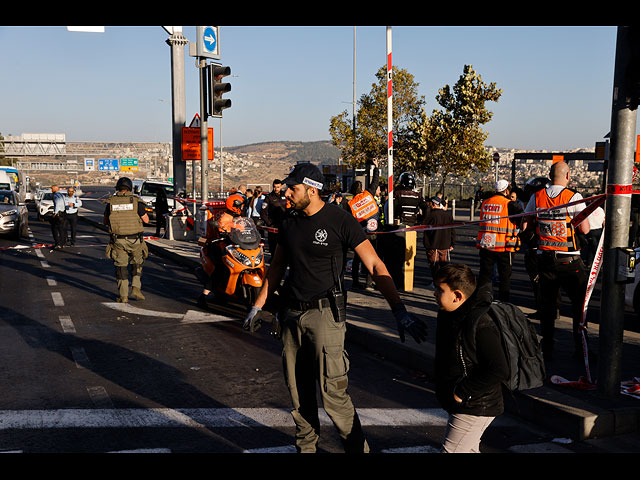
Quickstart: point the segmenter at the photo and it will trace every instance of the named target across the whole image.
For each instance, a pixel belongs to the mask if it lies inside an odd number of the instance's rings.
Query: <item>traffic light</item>
[[[231,100],[229,99],[222,98],[222,94],[229,92],[232,86],[228,83],[223,83],[222,78],[231,74],[230,67],[212,63],[207,66],[209,72],[208,76],[209,80],[209,96],[208,100],[209,106],[209,116],[222,117],[222,110],[231,107]]]

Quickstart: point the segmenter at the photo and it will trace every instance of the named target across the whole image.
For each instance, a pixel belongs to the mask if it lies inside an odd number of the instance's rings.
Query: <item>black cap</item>
[[[324,178],[320,170],[315,165],[308,163],[301,163],[303,164],[298,164],[292,169],[290,174],[281,182],[289,186],[300,184],[305,184],[321,190],[323,186]]]

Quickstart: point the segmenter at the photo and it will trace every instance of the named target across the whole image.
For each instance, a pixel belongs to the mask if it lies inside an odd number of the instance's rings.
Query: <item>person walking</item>
[[[423,232],[423,243],[430,268],[432,280],[434,280],[439,269],[450,261],[450,252],[454,249],[456,238],[455,228],[441,228],[439,229],[425,229]],[[423,221],[423,225],[434,226],[453,224],[453,218],[450,212],[445,210],[442,201],[439,197],[433,197],[430,202],[431,207]],[[430,287],[435,288],[435,281]]]
[[[553,353],[555,322],[558,312],[558,294],[562,288],[570,300],[572,307],[574,349],[574,358],[582,360],[583,354],[581,325],[583,313],[582,309],[587,287],[588,273],[580,254],[580,247],[577,240],[576,230],[586,235],[590,230],[589,221],[583,221],[575,227],[571,220],[586,207],[581,203],[564,208],[564,205],[582,200],[582,195],[568,187],[571,180],[570,169],[566,162],[560,161],[553,164],[550,170],[551,185],[537,191],[530,199],[524,211],[533,215],[524,217],[522,229],[526,231],[535,226],[537,244],[540,296],[544,300],[541,305],[540,320],[542,339],[542,349],[545,362],[551,361]]]
[[[449,414],[441,449],[441,453],[480,453],[480,441],[484,432],[494,419],[504,412],[502,382],[509,377],[509,369],[497,325],[487,312],[492,300],[492,290],[490,284],[476,284],[476,279],[468,265],[450,263],[439,269],[435,276],[436,289],[434,294],[438,307],[435,350],[435,372],[436,396],[443,409]]]
[[[63,240],[67,242],[71,246],[75,246],[78,212],[78,208],[83,205],[79,197],[76,195],[74,187],[68,187],[66,196],[64,196],[65,208],[65,225],[63,230],[64,232]],[[67,225],[69,228],[69,235],[67,235]]]
[[[65,218],[66,215],[65,210],[65,202],[64,197],[58,185],[52,185],[51,190],[53,197],[54,208],[52,217],[50,219],[51,226],[54,243],[53,249],[51,251],[63,249],[66,241]]]
[[[267,238],[270,255],[273,257],[276,247],[278,239],[278,233],[273,229],[278,229],[285,215],[287,208],[287,201],[284,193],[282,189],[282,183],[280,179],[274,179],[272,183],[272,191],[265,197],[260,210],[260,215],[266,227],[269,227]]]
[[[169,210],[167,196],[165,191],[163,188],[159,188],[156,192],[155,209],[156,225],[156,229],[155,236],[160,238],[160,232],[161,228],[164,229],[164,233],[166,236],[167,227],[165,214],[169,213]]]
[[[296,426],[295,438],[297,452],[316,453],[320,427],[315,384],[319,384],[324,409],[337,429],[345,451],[349,453],[364,453],[370,451],[359,418],[347,390],[349,362],[344,346],[346,327],[346,308],[343,284],[345,258],[348,248],[354,249],[373,277],[376,285],[389,304],[396,319],[401,341],[407,331],[418,343],[425,339],[426,327],[421,320],[408,313],[383,262],[379,258],[356,219],[345,210],[328,205],[320,197],[324,179],[319,169],[311,164],[298,164],[284,181],[287,186],[286,196],[295,212],[285,218],[279,231],[279,240],[262,288],[243,325],[246,330],[253,331],[260,327],[262,309],[288,272],[280,294],[282,306],[273,324],[283,343],[283,370],[293,406],[292,416]]]
[[[415,190],[416,186],[415,174],[408,172],[403,172],[399,178],[399,184],[394,193],[393,202],[394,217],[398,219],[401,224],[412,226],[419,224],[426,209],[426,205],[420,193]]]
[[[132,193],[133,187],[132,181],[127,177],[121,177],[115,185],[116,193],[108,198],[104,214],[104,224],[109,228],[110,240],[106,248],[106,257],[113,260],[119,296],[116,301],[127,304],[129,295],[129,265],[131,265],[131,298],[138,300],[144,300],[144,296],[141,291],[141,277],[143,264],[148,255],[148,247],[143,239],[144,229],[144,223],[148,223],[149,219],[145,209],[145,203],[137,196]]]
[[[499,180],[496,184],[496,193],[482,202],[480,216],[480,224],[475,247],[479,249],[480,263],[478,278],[478,284],[491,283],[495,264],[497,268],[499,280],[499,301],[509,301],[512,266],[512,255],[518,244],[518,237],[519,229],[512,219],[506,217],[519,213],[517,204],[509,199],[509,183],[505,180]]]

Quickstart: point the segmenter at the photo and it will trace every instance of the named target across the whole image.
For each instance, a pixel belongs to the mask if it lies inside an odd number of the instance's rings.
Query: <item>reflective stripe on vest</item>
[[[519,230],[515,224],[508,217],[508,205],[510,200],[502,195],[494,195],[483,202],[481,206],[481,221],[476,243],[476,247],[493,251],[503,252],[505,251],[514,252],[518,239],[517,235]]]
[[[538,236],[538,249],[543,250],[568,251],[578,250],[575,238],[574,228],[571,224],[571,220],[565,208],[550,210],[538,213],[537,218],[536,232]],[[546,189],[542,189],[535,193],[536,209],[548,209],[558,205],[568,204],[575,193],[574,191],[564,188],[559,195],[554,198],[550,198],[546,192]]]

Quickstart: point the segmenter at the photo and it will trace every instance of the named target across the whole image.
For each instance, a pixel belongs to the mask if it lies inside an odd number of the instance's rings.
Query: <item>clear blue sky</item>
[[[465,64],[471,64],[487,83],[494,82],[504,91],[500,101],[487,103],[495,117],[485,128],[489,133],[487,145],[525,149],[560,150],[594,146],[610,129],[616,34],[616,26],[576,27],[496,27],[392,26],[393,64],[412,73],[426,102],[427,113],[438,107],[434,99],[440,87],[457,82]],[[169,34],[160,26],[106,26],[104,33],[71,33],[63,26],[0,26],[0,133],[18,135],[22,133],[65,133],[68,141],[171,141],[171,118],[170,47],[165,43]],[[224,111],[222,145],[231,146],[274,140],[327,141],[330,117],[346,110],[352,114],[354,26],[300,27],[220,26],[220,62],[231,67],[232,107]],[[377,69],[386,64],[386,26],[360,26],[356,28],[356,99],[370,91]],[[199,110],[199,78],[194,58],[185,51],[187,124]],[[220,141],[220,120],[210,118],[217,149]],[[184,26],[183,35],[195,43],[195,27]]]

